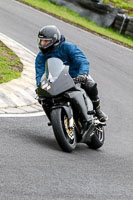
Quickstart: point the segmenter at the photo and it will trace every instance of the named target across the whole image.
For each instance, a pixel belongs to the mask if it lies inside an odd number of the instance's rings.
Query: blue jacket
[[[36,58],[35,64],[36,76],[36,82],[37,86],[39,85],[41,78],[45,71],[45,63],[48,58],[54,57],[58,58],[62,60],[64,64],[69,66],[69,73],[71,76],[73,78],[81,74],[88,74],[89,72],[89,63],[87,59],[81,50],[75,45],[71,43],[65,41],[64,35],[63,37],[62,35],[60,44],[55,47],[53,51],[47,54],[43,54],[42,52],[39,52]]]

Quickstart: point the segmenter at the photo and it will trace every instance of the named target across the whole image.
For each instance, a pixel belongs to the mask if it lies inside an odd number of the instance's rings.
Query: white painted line
[[[1,117],[4,118],[9,118],[7,117],[11,118],[9,117],[16,118],[20,118],[33,117],[45,116],[46,114],[43,112],[36,112],[38,113],[34,113],[20,114],[0,114],[0,119]]]

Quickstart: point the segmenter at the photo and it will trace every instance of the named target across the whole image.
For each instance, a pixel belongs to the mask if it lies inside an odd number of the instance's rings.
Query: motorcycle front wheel
[[[76,138],[76,134],[75,129],[74,127],[70,129],[69,126],[69,120],[66,113],[65,112],[62,108],[58,108],[51,111],[51,121],[55,137],[59,145],[63,151],[67,152],[71,152],[75,149],[77,140]]]

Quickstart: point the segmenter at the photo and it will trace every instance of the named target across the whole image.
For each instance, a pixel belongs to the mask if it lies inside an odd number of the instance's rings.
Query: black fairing
[[[80,110],[81,112],[82,117],[84,121],[88,121],[89,117],[88,119],[87,110],[87,108],[85,102],[85,101],[81,92],[79,91],[69,91],[65,93],[66,97],[68,97],[71,102],[73,103],[77,110]]]
[[[68,71],[67,67],[65,67],[59,76],[58,79],[57,79],[52,83],[48,81],[44,83],[47,84],[48,84],[46,88],[42,89],[41,82],[38,88],[38,91],[37,92],[39,96],[50,97],[57,96],[64,92],[69,90],[75,87],[75,85],[72,78],[70,76],[68,72]]]

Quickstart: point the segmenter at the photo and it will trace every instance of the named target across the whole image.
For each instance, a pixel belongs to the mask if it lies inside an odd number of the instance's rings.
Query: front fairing
[[[72,78],[71,77],[68,72],[68,67],[65,66],[60,59],[55,58],[51,58],[49,59],[48,59],[46,64],[45,67],[45,72],[43,76],[42,77],[40,84],[38,88],[38,95],[48,97],[56,96],[74,87],[75,85]]]

